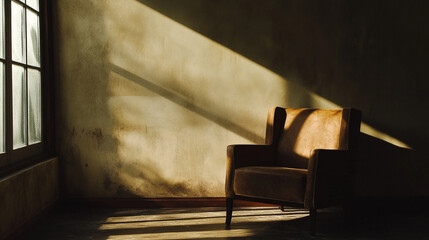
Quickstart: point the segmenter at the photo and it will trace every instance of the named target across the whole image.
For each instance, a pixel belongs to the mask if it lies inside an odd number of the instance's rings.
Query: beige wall
[[[20,171],[0,179],[0,239],[4,239],[10,234],[19,229],[24,224],[34,219],[43,211],[52,206],[59,197],[58,172],[58,158],[53,158]]]
[[[400,116],[397,120],[385,119],[395,114],[394,107],[389,105],[383,114],[379,114],[376,107],[384,107],[387,101],[378,99],[400,91],[401,79],[393,78],[383,89],[380,78],[373,84],[368,80],[354,79],[355,74],[363,78],[362,69],[372,78],[372,74],[382,74],[353,62],[353,56],[363,58],[355,51],[372,51],[370,43],[372,35],[362,36],[358,24],[347,18],[347,11],[354,11],[340,4],[339,9],[327,9],[306,2],[290,5],[280,1],[270,1],[265,4],[248,4],[241,1],[220,1],[215,4],[209,1],[63,0],[58,0],[54,8],[56,15],[56,51],[58,75],[57,100],[59,152],[62,160],[62,174],[66,195],[75,197],[224,197],[225,159],[227,145],[237,143],[263,143],[267,110],[272,106],[333,108],[341,106],[352,106],[362,109],[367,123],[362,129],[369,134],[400,146],[410,146],[416,132],[413,126],[408,134],[401,124],[410,117]],[[353,31],[349,32],[347,24],[352,24],[358,33],[355,40]],[[361,165],[362,172],[372,164],[367,162]],[[416,99],[404,99],[410,104],[419,103]],[[361,192],[372,193],[377,191],[360,188]],[[334,10],[341,10],[329,20]],[[336,22],[346,18],[344,25]],[[428,134],[428,128],[423,128],[423,134]],[[363,177],[359,181],[363,184],[367,178]],[[418,119],[417,126],[423,125]]]

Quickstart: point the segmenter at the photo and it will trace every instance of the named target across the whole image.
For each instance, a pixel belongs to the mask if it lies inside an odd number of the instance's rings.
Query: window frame
[[[4,0],[4,21],[5,59],[0,61],[4,63],[5,74],[4,96],[5,108],[4,118],[5,140],[5,152],[0,154],[0,176],[13,171],[44,160],[55,155],[54,136],[55,136],[54,105],[54,82],[53,78],[54,74],[52,65],[53,61],[53,36],[50,34],[52,29],[52,18],[51,14],[52,7],[50,1],[46,0],[39,0],[39,17],[40,51],[40,67],[31,66],[28,62],[24,64],[12,60],[11,11],[12,0]],[[28,69],[35,69],[40,70],[41,76],[41,103],[42,119],[41,128],[42,138],[41,142],[25,146],[17,149],[13,149],[12,94],[12,65],[24,66],[27,70],[25,72],[28,81]],[[24,4],[25,9],[36,10]],[[27,125],[27,144],[29,140]],[[21,4],[19,0],[14,1]],[[28,89],[27,91],[27,99],[28,97]]]

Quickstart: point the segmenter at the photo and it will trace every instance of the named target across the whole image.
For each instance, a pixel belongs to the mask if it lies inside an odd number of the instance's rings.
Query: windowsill
[[[29,168],[31,168],[35,166],[56,158],[58,156],[52,155],[45,154],[41,155],[24,160],[18,162],[14,164],[6,166],[0,168],[0,179],[2,179],[22,172]]]

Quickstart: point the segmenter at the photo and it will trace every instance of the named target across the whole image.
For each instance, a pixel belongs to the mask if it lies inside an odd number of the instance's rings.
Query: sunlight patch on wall
[[[408,149],[412,149],[410,146],[403,142],[393,137],[374,128],[370,126],[365,123],[362,123],[361,126],[361,132],[365,133],[376,138],[383,140],[392,144],[396,146]]]
[[[268,109],[272,106],[285,104],[287,83],[282,77],[140,3],[131,1],[107,1],[104,16],[108,39],[109,95],[108,104],[113,120],[113,135],[118,141],[118,153],[121,169],[115,171],[120,182],[129,191],[135,195],[147,197],[200,196],[210,197],[223,196],[224,190],[226,145],[238,143],[264,143],[266,117]]]
[[[411,147],[405,143],[389,135],[374,128],[363,122],[361,124],[361,132],[365,133],[376,138],[383,140],[396,146],[404,148],[411,149]],[[337,109],[342,107],[316,94],[310,92],[312,107],[317,108]]]
[[[259,125],[264,125],[268,105],[269,106],[285,102],[286,81],[280,76],[200,34],[176,22],[148,7],[135,1],[130,1],[126,3],[115,1],[109,1],[109,7],[105,13],[106,24],[109,37],[109,63],[140,78],[133,80],[145,86],[146,81],[152,83],[161,88],[165,89],[200,108],[204,108],[215,115],[229,119],[250,131],[256,131],[256,136],[265,137],[264,129],[260,130]],[[113,95],[116,91],[112,86]]]

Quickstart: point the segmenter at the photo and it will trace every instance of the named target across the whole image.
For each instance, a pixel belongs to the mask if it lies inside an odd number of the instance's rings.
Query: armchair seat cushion
[[[258,198],[273,199],[281,201],[290,202],[303,203],[305,194],[306,184],[308,171],[305,169],[293,168],[274,166],[251,166],[249,167],[243,167],[235,170],[234,183],[234,194],[239,195]]]

